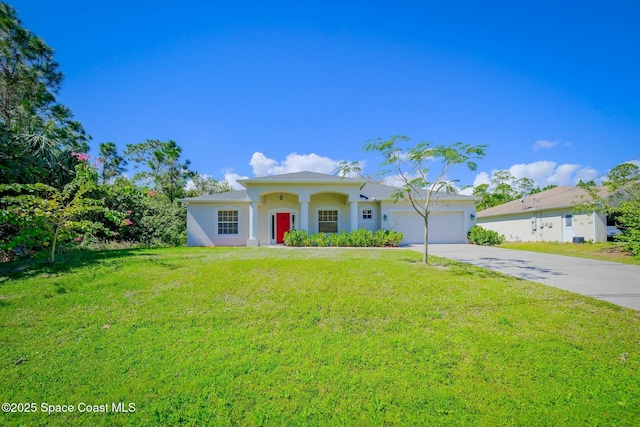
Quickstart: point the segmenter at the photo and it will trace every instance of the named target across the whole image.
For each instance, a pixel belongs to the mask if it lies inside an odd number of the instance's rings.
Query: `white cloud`
[[[483,184],[490,184],[491,177],[489,173],[485,172],[479,172],[476,176],[472,185],[465,187],[459,191],[459,194],[466,195],[472,195],[475,188]]]
[[[574,164],[564,164],[556,167],[553,174],[546,179],[549,184],[562,185],[566,185],[572,182],[572,178],[574,174],[580,167],[580,165]]]
[[[289,153],[283,161],[278,161],[268,157],[264,154],[260,152],[254,152],[249,163],[252,167],[254,175],[258,177],[264,176],[305,171],[315,172],[329,174],[333,174],[341,161],[318,155],[314,153],[308,154]],[[234,189],[243,189],[245,188],[236,181],[249,178],[250,177],[238,175],[229,169],[224,171],[225,181],[229,182]],[[360,167],[364,169],[366,161],[359,161]],[[354,173],[348,176],[356,177]]]
[[[255,152],[252,156],[249,164],[253,167],[253,171],[255,175],[259,177],[262,176],[275,174],[280,172],[273,170],[277,168],[275,160],[267,158],[263,153],[259,152]]]
[[[481,173],[477,174],[475,178],[473,183],[473,187],[476,187],[483,184],[489,184],[491,178],[489,174],[485,172],[479,172]]]
[[[586,168],[581,169],[576,173],[575,177],[575,181],[577,182],[581,180],[584,182],[587,182],[591,180],[597,180],[599,173],[598,171],[594,169],[589,167],[584,167]]]
[[[268,158],[262,152],[255,152],[252,156],[250,163],[253,169],[254,174],[259,177],[269,175],[306,171],[331,174],[335,171],[340,162],[326,157],[320,156],[314,153],[301,155],[296,153],[292,153],[287,156],[284,161],[279,162],[273,159]]]
[[[548,149],[552,148],[558,144],[558,142],[545,140],[539,140],[534,143],[533,147],[534,151],[538,151],[540,149]]]
[[[539,162],[517,164],[513,165],[507,169],[515,178],[529,178],[533,180],[535,185],[541,188],[551,184],[561,186],[572,185],[576,185],[580,180],[587,181],[598,178],[598,171],[590,167],[586,167],[576,164],[560,164],[550,161],[537,161]],[[492,175],[498,170],[492,170],[490,174],[486,172],[481,172],[476,175],[473,185],[475,187],[482,184],[490,182]]]
[[[224,180],[228,182],[234,189],[239,190],[239,189],[243,189],[246,188],[236,181],[244,179],[248,179],[249,177],[240,175],[232,172],[233,171],[227,170],[224,175]]]
[[[532,163],[512,165],[508,170],[517,178],[521,178],[526,177],[534,180],[537,185],[546,186],[547,184],[548,178],[554,174],[557,163],[550,161],[540,161]]]

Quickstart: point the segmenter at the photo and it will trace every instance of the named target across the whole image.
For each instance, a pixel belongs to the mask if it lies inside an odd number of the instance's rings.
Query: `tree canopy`
[[[135,174],[134,181],[144,181],[150,183],[155,189],[168,197],[171,202],[184,194],[184,189],[188,180],[197,174],[189,169],[190,161],[180,159],[182,150],[173,139],[166,142],[156,140],[146,140],[145,142],[134,144],[128,144],[124,154],[134,163],[134,169],[143,169]]]
[[[431,142],[420,142],[413,146],[406,146],[410,141],[409,137],[402,135],[395,135],[385,140],[381,138],[366,143],[363,148],[365,152],[381,154],[383,160],[380,165],[378,177],[391,177],[398,181],[399,185],[392,195],[393,201],[407,200],[413,208],[424,220],[424,242],[423,263],[428,264],[428,227],[430,214],[435,208],[443,203],[443,194],[458,192],[455,186],[457,180],[452,179],[448,174],[460,165],[474,171],[477,167],[476,161],[482,159],[486,152],[486,145],[473,146],[459,141],[449,145],[435,145]],[[343,163],[340,171],[344,175],[351,172],[362,170],[357,163]]]
[[[87,152],[89,138],[80,122],[74,120],[71,111],[57,101],[56,97],[61,87],[63,75],[54,59],[54,52],[42,39],[23,27],[14,9],[6,3],[0,3],[0,183],[28,183],[45,182],[61,187],[73,178],[77,161],[70,152]]]
[[[528,195],[533,194],[556,187],[555,185],[550,185],[543,188],[536,187],[534,181],[528,177],[516,178],[509,170],[501,170],[493,172],[490,183],[481,184],[474,188],[473,195],[480,198],[476,206],[478,211],[519,199]]]

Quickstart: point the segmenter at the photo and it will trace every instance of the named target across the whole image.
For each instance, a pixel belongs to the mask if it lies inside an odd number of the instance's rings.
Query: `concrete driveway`
[[[428,251],[432,255],[449,258],[506,274],[610,302],[625,307],[640,310],[640,266],[579,258],[465,244],[431,244]],[[410,245],[411,249],[422,251],[424,245]]]

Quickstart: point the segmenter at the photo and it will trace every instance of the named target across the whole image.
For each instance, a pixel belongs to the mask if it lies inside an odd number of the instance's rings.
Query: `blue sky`
[[[475,173],[458,168],[451,176],[466,185],[486,181],[494,170],[510,169],[516,176],[528,176],[542,186],[549,184],[572,185],[579,179],[599,178],[618,163],[640,158],[640,3],[632,1],[441,2],[421,1],[308,1],[304,2],[140,1],[87,2],[73,1],[38,2],[23,0],[9,2],[17,11],[23,25],[43,38],[54,50],[66,79],[58,99],[70,108],[92,137],[92,154],[100,142],[113,141],[120,148],[149,139],[176,140],[196,171],[221,179],[306,170],[330,173],[340,160],[363,162],[366,173],[375,174],[380,159],[360,149],[366,140],[403,133],[416,142],[488,144],[488,151]]]

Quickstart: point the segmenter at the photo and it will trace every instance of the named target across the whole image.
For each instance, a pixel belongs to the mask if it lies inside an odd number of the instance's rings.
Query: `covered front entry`
[[[284,243],[284,233],[290,230],[291,226],[291,214],[287,212],[281,212],[276,214],[276,243]]]

